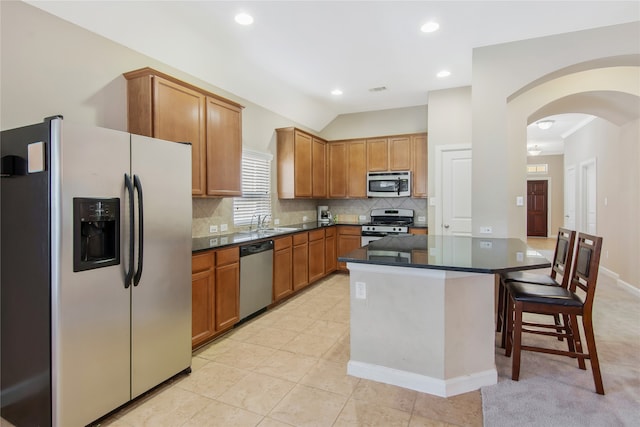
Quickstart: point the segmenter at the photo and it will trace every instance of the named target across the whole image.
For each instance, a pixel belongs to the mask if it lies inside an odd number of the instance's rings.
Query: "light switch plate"
[[[366,299],[366,283],[364,282],[355,282],[356,299]]]
[[[524,200],[523,196],[517,196],[516,199],[516,205],[519,206],[524,206]]]

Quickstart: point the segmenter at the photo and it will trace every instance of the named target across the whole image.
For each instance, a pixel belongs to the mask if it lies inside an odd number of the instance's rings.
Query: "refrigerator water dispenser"
[[[73,230],[74,234],[73,239],[74,250],[73,263],[73,271],[76,272],[120,264],[120,198],[73,198],[74,219]]]

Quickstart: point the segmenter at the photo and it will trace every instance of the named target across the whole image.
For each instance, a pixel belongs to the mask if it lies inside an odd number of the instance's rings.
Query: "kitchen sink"
[[[286,233],[293,232],[301,230],[300,228],[290,227],[277,227],[273,228],[268,228],[260,230],[260,231],[270,233],[268,232],[277,233]]]

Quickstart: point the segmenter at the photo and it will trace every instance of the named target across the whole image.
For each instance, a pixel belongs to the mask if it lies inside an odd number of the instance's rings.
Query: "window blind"
[[[271,196],[270,191],[271,185],[270,180],[272,155],[247,149],[243,149],[242,164],[242,197],[238,197],[234,198],[234,226],[241,226],[250,225],[254,216],[253,224],[257,224],[254,215],[259,215],[263,217],[266,215],[271,215]]]

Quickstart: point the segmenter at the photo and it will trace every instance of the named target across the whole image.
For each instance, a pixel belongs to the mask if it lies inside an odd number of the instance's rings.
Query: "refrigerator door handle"
[[[136,188],[138,196],[138,235],[139,233],[138,242],[139,246],[138,255],[138,263],[137,270],[134,276],[133,281],[134,286],[138,285],[140,281],[143,269],[143,252],[144,244],[143,240],[144,230],[144,225],[143,218],[144,220],[143,209],[143,192],[141,182],[138,176],[134,174],[134,187]]]
[[[134,191],[132,182],[128,174],[125,173],[125,185],[127,189],[128,193],[129,203],[130,208],[129,211],[129,244],[128,271],[125,271],[125,289],[129,287],[131,283],[133,275],[134,253],[134,213],[133,209],[134,203]]]

